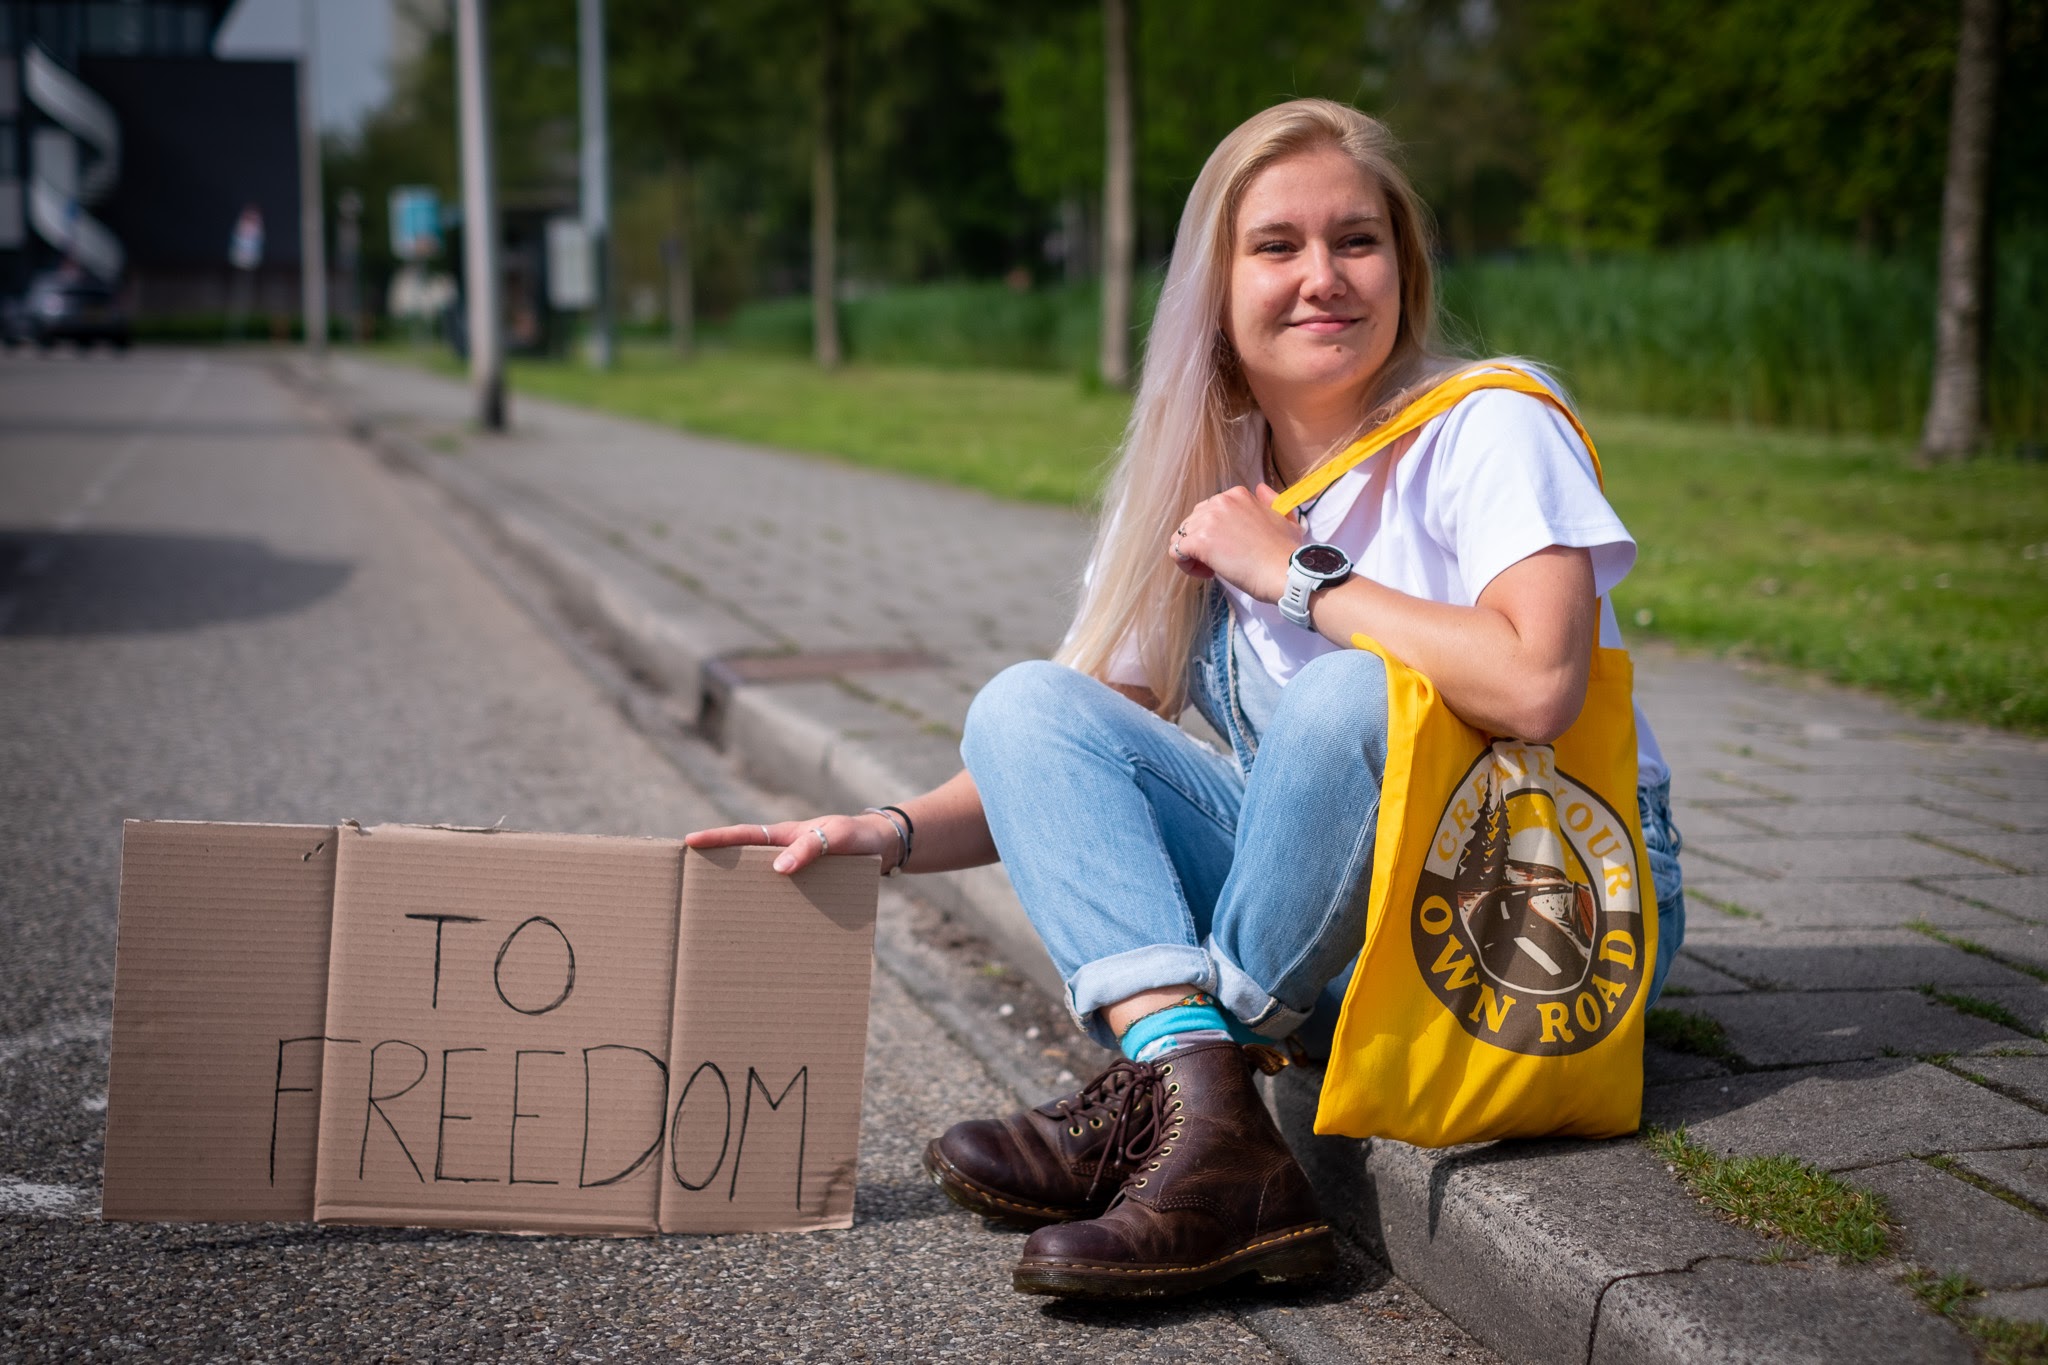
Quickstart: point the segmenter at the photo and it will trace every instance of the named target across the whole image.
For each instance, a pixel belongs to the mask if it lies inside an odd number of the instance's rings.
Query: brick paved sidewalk
[[[1646,1121],[1677,1125],[1724,1153],[1792,1153],[1885,1194],[1900,1226],[1899,1261],[1844,1290],[1837,1275],[1790,1295],[1811,1314],[1831,1295],[1872,1334],[1868,1358],[1969,1357],[1958,1337],[1885,1336],[1884,1316],[1859,1298],[1906,1263],[1966,1275],[1990,1292],[1977,1312],[2048,1322],[2048,779],[2048,743],[1916,719],[1868,697],[1650,647],[1638,649],[1639,695],[1672,763],[1691,914],[1665,1007],[1713,1020],[1692,1054],[1651,1049]],[[467,396],[459,384],[395,367],[340,357],[328,378],[335,401],[525,541],[576,542],[575,562],[661,597],[687,663],[715,655],[757,660],[707,670],[716,717],[759,774],[820,801],[896,799],[955,770],[959,722],[977,688],[1010,661],[1047,654],[1065,629],[1088,532],[1079,515],[519,398],[511,436],[483,439],[466,429]],[[972,916],[1042,980],[1046,971],[997,872],[954,878],[939,899]],[[1638,1318],[1724,1311],[1676,1229],[1653,1268],[1694,1282],[1640,1308]],[[1587,1307],[1586,1343],[1626,1304],[1605,1290],[1648,1271],[1617,1263]],[[1465,1325],[1508,1353],[1547,1357],[1540,1346]],[[1896,1290],[1903,1323],[1939,1326]]]

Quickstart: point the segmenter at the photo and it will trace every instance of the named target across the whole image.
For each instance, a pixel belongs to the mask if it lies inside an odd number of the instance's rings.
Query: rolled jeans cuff
[[[1218,995],[1215,969],[1208,953],[1198,946],[1161,944],[1127,951],[1084,964],[1067,981],[1067,1005],[1077,1025],[1100,1045],[1116,1051],[1118,1038],[1099,1013],[1103,1008],[1146,990],[1183,985]]]
[[[1249,1029],[1265,1038],[1283,1039],[1294,1033],[1309,1017],[1308,1012],[1288,1008],[1225,956],[1212,941],[1205,952],[1217,985],[1213,990],[1223,1008]]]

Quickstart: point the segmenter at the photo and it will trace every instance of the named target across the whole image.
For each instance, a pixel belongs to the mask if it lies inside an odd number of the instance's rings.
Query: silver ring
[[[768,826],[764,824],[759,826],[763,834],[763,843],[772,846],[773,842]]]
[[[829,841],[821,827],[813,826],[810,830],[820,841],[822,851],[826,854],[830,853]]]

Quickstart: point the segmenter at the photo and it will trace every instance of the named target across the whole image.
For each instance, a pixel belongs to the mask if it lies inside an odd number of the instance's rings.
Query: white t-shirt
[[[1454,605],[1471,605],[1499,572],[1550,545],[1589,549],[1601,610],[1601,643],[1614,648],[1622,643],[1610,596],[1635,563],[1635,543],[1601,492],[1589,453],[1564,415],[1539,399],[1507,390],[1481,390],[1424,426],[1398,459],[1381,452],[1343,475],[1304,510],[1308,539],[1337,545],[1351,557],[1356,573],[1413,596]],[[1227,583],[1222,585],[1247,643],[1274,680],[1283,686],[1308,660],[1342,648],[1315,631],[1304,631],[1281,618],[1277,606],[1253,599]],[[1667,781],[1670,774],[1653,733],[1638,707],[1640,781]],[[1111,682],[1144,684],[1134,641],[1125,643],[1106,671]]]

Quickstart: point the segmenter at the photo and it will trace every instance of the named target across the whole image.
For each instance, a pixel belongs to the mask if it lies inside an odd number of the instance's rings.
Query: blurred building
[[[220,60],[212,56],[215,38],[234,0],[33,0],[0,0],[0,293],[18,293],[35,273],[65,265],[117,283],[138,318],[220,313],[295,314],[298,308],[299,233],[296,62]]]

